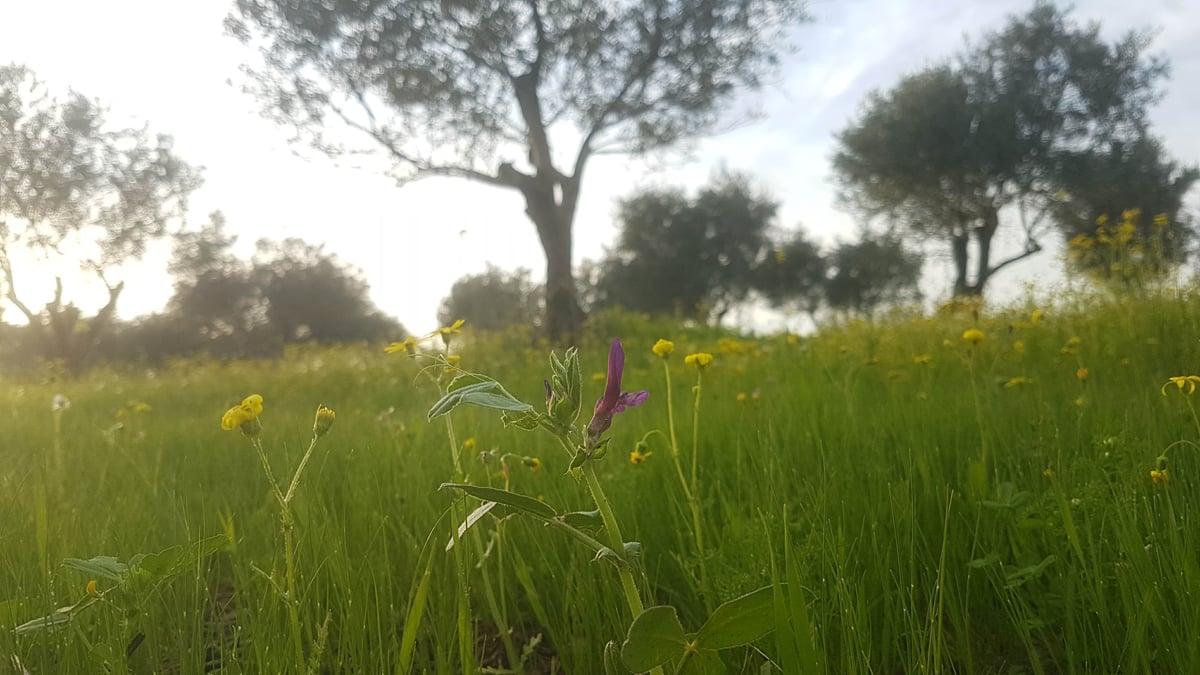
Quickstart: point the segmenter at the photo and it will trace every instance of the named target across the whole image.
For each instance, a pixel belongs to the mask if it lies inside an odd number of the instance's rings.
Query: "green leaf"
[[[534,411],[530,410],[520,413],[504,412],[501,417],[502,422],[505,427],[513,426],[527,431],[537,429],[541,423],[542,415]]]
[[[485,515],[497,506],[497,502],[491,501],[486,501],[470,513],[464,521],[457,527],[458,531],[457,538],[462,538],[466,531]],[[454,536],[447,543],[444,550],[448,552],[453,549],[456,539]]]
[[[223,549],[227,541],[226,535],[213,535],[189,545],[181,545],[173,546],[156,553],[143,556],[136,556],[131,560],[130,567],[149,574],[153,577],[166,578],[188,570],[194,562],[204,559]]]
[[[463,395],[461,399],[462,403],[474,405],[486,408],[515,412],[528,412],[533,410],[533,406],[516,399],[505,392],[501,394],[482,391],[475,391]]]
[[[558,513],[549,505],[527,496],[501,489],[467,484],[451,483],[442,483],[439,489],[456,489],[485,501],[493,501],[536,516],[547,519],[555,517]]]
[[[569,525],[576,528],[597,530],[603,527],[603,520],[599,510],[588,511],[575,511],[562,514],[561,519]]]
[[[655,606],[647,609],[634,620],[629,629],[621,650],[622,659],[627,667],[635,672],[642,673],[672,660],[681,655],[687,644],[686,638],[675,608],[670,606]]]
[[[448,413],[462,403],[462,396],[472,392],[484,392],[493,390],[499,387],[499,383],[491,379],[450,390],[437,401],[427,414],[427,418],[431,420],[437,417]]]
[[[63,611],[59,610],[52,614],[34,619],[24,623],[14,629],[14,633],[19,636],[28,634],[47,629],[51,629],[63,626],[69,623],[73,620],[74,616],[70,611]]]
[[[728,672],[724,664],[715,650],[707,649],[700,649],[687,657],[676,671],[676,675],[723,675]]]
[[[715,610],[698,632],[696,638],[697,644],[706,649],[724,649],[753,642],[775,629],[775,620],[773,610],[773,586],[766,586],[750,593],[724,603]]]
[[[86,560],[73,558],[68,558],[63,561],[63,565],[83,572],[91,578],[105,578],[119,583],[123,581],[128,570],[128,566],[112,556],[97,556]]]

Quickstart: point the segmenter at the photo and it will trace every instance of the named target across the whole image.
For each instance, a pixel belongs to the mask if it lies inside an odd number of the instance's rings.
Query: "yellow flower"
[[[932,356],[928,354],[921,354],[913,358],[913,363],[921,365],[927,365],[932,363]]]
[[[1005,388],[1010,389],[1030,384],[1032,384],[1033,381],[1023,376],[1018,376],[1010,379],[1004,386]]]
[[[1024,354],[1026,347],[1025,342],[1021,340],[1018,340],[1013,343],[1013,349],[1018,353]]]
[[[665,339],[658,339],[652,348],[652,352],[659,357],[666,358],[674,351],[674,343]]]
[[[604,381],[607,377],[605,372],[596,372],[592,374],[591,378],[593,382],[597,382]]]
[[[465,322],[463,319],[457,319],[452,325],[440,328],[436,331],[441,337],[446,347],[448,348],[450,344],[452,335],[460,333],[461,329]]]
[[[456,354],[455,354],[445,356],[448,365],[444,369],[445,373],[452,374],[458,372],[461,361],[461,356]]]
[[[1155,216],[1153,220],[1153,224],[1157,227],[1162,228],[1167,226],[1169,221],[1166,213],[1160,213]]]
[[[528,467],[531,472],[538,472],[542,467],[542,463],[540,459],[536,457],[525,457],[522,461],[525,466]]]
[[[984,332],[976,328],[971,328],[964,331],[962,335],[962,339],[967,342],[974,344],[977,344],[985,339],[986,336]]]
[[[695,365],[699,370],[711,364],[713,360],[713,356],[709,353],[700,352],[690,354],[685,357],[684,361],[686,365]]]
[[[1192,394],[1196,391],[1197,383],[1200,383],[1200,376],[1194,375],[1188,375],[1184,376],[1178,376],[1170,377],[1160,390],[1163,396],[1167,396],[1167,387],[1173,383],[1181,393],[1186,386],[1188,395]]]
[[[477,444],[476,438],[472,437],[468,437],[463,443],[463,449],[469,451],[474,450]]]
[[[1078,396],[1073,402],[1075,406],[1081,408],[1086,405],[1086,398],[1083,396]]]
[[[257,417],[263,412],[263,399],[261,395],[254,394],[245,398],[240,405],[231,408],[223,415],[221,423],[222,429],[229,431],[240,428],[244,434],[250,437],[256,437],[261,427]]]
[[[1051,468],[1047,468],[1043,471],[1043,475],[1047,478],[1055,478],[1055,471]]]
[[[643,451],[643,444],[639,443],[630,454],[630,462],[635,465],[641,464],[654,453],[651,451]]]
[[[96,597],[100,597],[101,595],[98,590],[97,581],[94,579],[92,579],[87,582],[85,591],[88,596]]]
[[[739,392],[736,396],[736,401],[739,402],[745,402],[747,399],[747,394],[744,392]]]
[[[1089,373],[1088,369],[1084,367],[1079,367],[1076,373],[1077,378],[1081,381],[1085,381],[1088,379]]]
[[[313,433],[315,437],[323,437],[331,428],[336,416],[335,412],[331,409],[322,404],[317,407],[314,419]]]
[[[1166,485],[1169,479],[1168,470],[1166,469],[1155,469],[1150,471],[1150,477],[1153,483],[1161,485]]]
[[[1101,214],[1096,220],[1097,225],[1102,227],[1108,223],[1108,218],[1107,214]]]
[[[799,343],[800,337],[799,335],[792,333],[788,333],[786,339],[786,343],[789,345],[795,345]]]
[[[147,413],[152,409],[150,405],[144,402],[136,401],[130,401],[128,404],[128,408],[133,412],[137,414],[143,414]]]
[[[1073,336],[1067,340],[1067,347],[1078,347],[1082,342],[1081,338],[1077,336]]]
[[[777,264],[783,264],[786,260],[786,254],[785,250],[781,248],[774,249],[774,257]]]
[[[1044,311],[1040,309],[1034,309],[1031,315],[1031,324],[1035,326],[1039,324],[1044,317]]]
[[[416,355],[417,341],[413,336],[407,336],[403,342],[393,342],[385,348],[385,353],[394,353],[402,351],[406,351],[408,355],[412,356]]]

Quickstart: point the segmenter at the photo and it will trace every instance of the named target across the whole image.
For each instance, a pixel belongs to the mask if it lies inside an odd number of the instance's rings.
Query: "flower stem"
[[[664,369],[668,414],[668,423],[673,463],[692,517],[692,531],[698,557],[703,561],[704,551],[699,503],[695,493],[688,481],[681,463],[675,427],[672,391],[669,366],[664,359]],[[693,425],[693,482],[695,482],[695,461],[697,443],[696,439],[697,425],[694,418]],[[696,415],[698,420],[699,392],[697,388]]]
[[[701,594],[705,599],[705,606],[707,610],[711,611],[705,586],[707,579],[705,552],[700,510],[698,472],[698,442],[703,369],[698,367],[694,398],[692,433],[691,488],[688,495],[693,519],[693,526],[699,566]]]

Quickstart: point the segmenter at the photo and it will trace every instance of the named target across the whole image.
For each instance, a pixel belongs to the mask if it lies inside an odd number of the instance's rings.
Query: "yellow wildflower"
[[[1161,485],[1166,485],[1169,479],[1168,470],[1166,469],[1155,469],[1150,471],[1150,477],[1153,483]]]
[[[592,381],[597,382],[604,381],[606,378],[606,372],[594,372],[591,377]]]
[[[1102,214],[1097,217],[1096,221],[1097,225],[1102,227],[1107,224],[1109,219],[1107,214]]]
[[[932,363],[932,356],[928,354],[921,354],[913,358],[913,363],[921,365],[927,365]]]
[[[465,324],[465,320],[461,319],[457,319],[452,325],[440,328],[436,331],[441,337],[447,349],[448,349],[453,335],[461,332],[461,327]]]
[[[1073,336],[1068,339],[1067,344],[1068,347],[1078,347],[1082,342],[1081,338],[1077,336]]]
[[[1191,395],[1196,391],[1197,383],[1200,383],[1200,376],[1194,375],[1187,375],[1183,376],[1176,376],[1170,377],[1160,390],[1163,396],[1167,396],[1167,387],[1172,384],[1176,386],[1178,390],[1182,392],[1186,386],[1187,390],[1187,395]]]
[[[786,254],[785,250],[781,248],[774,249],[774,257],[777,264],[783,264],[786,260]]]
[[[747,394],[744,392],[739,392],[736,396],[736,401],[740,403],[741,402],[745,402],[747,399]]]
[[[417,341],[413,336],[407,336],[403,342],[393,342],[385,348],[385,353],[394,353],[402,351],[406,352],[410,356],[414,356],[416,353]]]
[[[525,466],[528,467],[531,472],[538,472],[542,467],[542,463],[540,459],[536,457],[524,457],[522,461]]]
[[[98,589],[97,580],[92,579],[87,582],[85,591],[86,595],[94,597],[100,597],[101,595]]]
[[[463,443],[463,449],[469,451],[474,450],[477,444],[476,438],[472,437],[468,437]]]
[[[323,437],[331,428],[336,416],[335,412],[331,409],[322,404],[317,407],[314,419],[313,433],[315,437]]]
[[[794,345],[798,344],[800,339],[799,335],[792,333],[788,333],[786,339],[786,343],[789,345]]]
[[[1055,471],[1051,468],[1047,468],[1043,471],[1043,475],[1047,478],[1051,478],[1051,479],[1055,477]]]
[[[1023,376],[1017,376],[1010,379],[1004,386],[1005,388],[1010,389],[1030,384],[1032,384],[1033,381]]]
[[[231,408],[223,415],[221,423],[222,429],[229,431],[240,428],[245,435],[252,437],[257,436],[261,428],[258,418],[263,410],[263,399],[261,395],[254,394],[245,398],[240,405]]]
[[[128,408],[134,413],[139,414],[143,414],[147,413],[153,408],[147,403],[139,401],[130,401],[128,404]]]
[[[1160,213],[1155,216],[1153,220],[1153,224],[1157,227],[1162,228],[1167,226],[1169,222],[1168,217],[1166,213]]]
[[[1035,326],[1039,324],[1044,317],[1044,311],[1040,309],[1033,309],[1031,316],[1031,324]]]
[[[461,355],[453,354],[445,357],[448,365],[444,369],[445,372],[449,374],[454,374],[458,372],[461,361]]]
[[[659,338],[652,348],[652,352],[659,357],[666,358],[673,352],[675,346],[673,342],[665,339]]]
[[[1089,376],[1089,370],[1084,367],[1079,367],[1076,373],[1077,379],[1081,381],[1086,381]]]
[[[1022,354],[1025,352],[1026,348],[1025,342],[1021,340],[1018,340],[1013,343],[1013,348],[1016,353]]]
[[[651,451],[643,451],[643,444],[639,443],[630,453],[630,462],[635,465],[641,464],[654,453]]]
[[[684,360],[686,365],[695,365],[699,370],[711,364],[713,360],[713,355],[709,353],[700,352],[687,355]]]
[[[974,344],[977,344],[985,339],[986,336],[984,332],[976,328],[971,328],[964,331],[962,335],[962,339],[967,342]]]

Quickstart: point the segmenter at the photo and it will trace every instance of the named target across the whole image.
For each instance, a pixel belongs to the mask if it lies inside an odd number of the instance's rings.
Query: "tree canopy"
[[[77,369],[112,321],[125,282],[115,280],[123,263],[143,257],[150,242],[166,235],[170,222],[183,216],[188,195],[200,184],[198,171],[175,156],[170,136],[151,136],[145,128],[114,129],[106,122],[104,109],[96,102],[72,90],[60,101],[27,69],[20,66],[0,66],[0,266],[4,296],[25,316],[31,329],[41,333],[46,356],[65,360],[70,368]],[[15,274],[12,258],[21,247],[41,261],[61,263],[72,261],[84,271],[96,275],[109,291],[108,303],[89,320],[66,298],[61,276],[54,280],[54,296],[42,311],[28,305]]]
[[[756,193],[746,176],[727,174],[719,176],[692,197],[676,189],[647,189],[622,200],[618,207],[619,233],[616,243],[600,264],[597,294],[598,305],[619,305],[627,309],[704,320],[711,316],[720,316],[748,296],[756,283],[755,273],[769,246],[768,231],[776,215],[777,204],[765,195]]]
[[[226,24],[233,35],[261,49],[261,65],[250,68],[251,85],[269,117],[294,129],[296,140],[333,156],[364,149],[381,152],[399,181],[430,176],[461,177],[520,192],[547,257],[545,330],[555,339],[573,332],[581,319],[571,265],[572,229],[585,167],[596,153],[639,153],[667,147],[713,130],[738,90],[757,87],[776,64],[775,48],[789,26],[803,18],[800,0],[527,0],[501,3],[472,0],[404,0],[320,3],[285,0],[238,0]]]
[[[448,296],[443,299],[437,314],[438,325],[448,326],[461,318],[478,330],[497,330],[513,325],[536,326],[540,320],[541,304],[541,287],[532,281],[530,270],[523,268],[507,272],[489,263],[483,273],[464,276],[454,283]]]
[[[860,117],[838,136],[833,166],[847,201],[871,216],[884,216],[917,237],[947,242],[955,262],[955,295],[980,294],[991,277],[1005,267],[1041,250],[1043,235],[1054,226],[1054,201],[1065,183],[1064,177],[1081,156],[1109,153],[1120,144],[1137,143],[1147,132],[1147,110],[1160,96],[1158,84],[1168,70],[1165,61],[1145,55],[1151,41],[1147,33],[1132,32],[1112,44],[1101,40],[1098,24],[1079,26],[1070,20],[1069,12],[1040,1],[1027,15],[1010,18],[1004,26],[963,51],[954,62],[935,66],[905,78],[889,91],[871,94]],[[1001,228],[1019,230],[1025,245],[1001,257],[992,251],[993,237]]]

